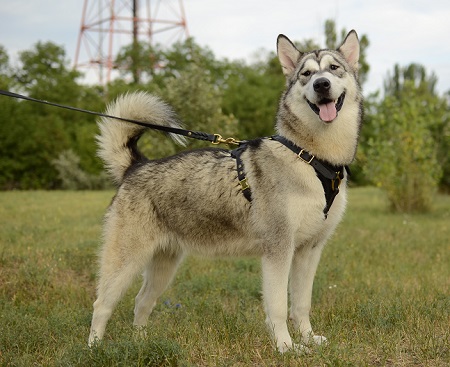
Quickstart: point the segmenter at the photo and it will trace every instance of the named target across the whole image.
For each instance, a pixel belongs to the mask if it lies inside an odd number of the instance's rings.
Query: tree
[[[16,73],[16,78],[22,89],[30,96],[72,106],[93,110],[104,109],[104,101],[101,88],[84,86],[77,82],[81,74],[77,71],[72,69],[63,48],[51,42],[37,42],[31,50],[21,52],[19,56],[20,66]],[[64,146],[51,153],[57,155],[63,151],[72,149],[80,158],[80,166],[91,173],[98,173],[101,168],[100,161],[96,156],[95,136],[96,131],[95,117],[62,109],[40,105],[30,105],[32,115],[36,118],[40,116],[41,125],[33,124],[29,128],[40,128],[47,129],[42,124],[51,125],[54,119],[61,120],[61,136],[64,136]],[[54,171],[54,167],[49,162],[45,163]]]
[[[0,45],[0,88],[5,90],[9,89],[10,85],[12,84],[11,71],[9,64],[9,57],[4,47]]]
[[[432,198],[442,173],[442,164],[438,158],[441,153],[439,152],[438,135],[447,129],[449,121],[446,102],[433,93],[436,80],[435,75],[427,76],[424,68],[420,65],[412,64],[406,67],[395,66],[393,77],[389,76],[385,84],[385,97],[381,102],[374,104],[375,110],[366,121],[370,125],[371,134],[367,142],[367,151],[366,174],[373,179],[374,183],[386,190],[392,208],[397,211],[404,212],[420,212],[430,210]]]
[[[19,102],[5,97],[0,100],[0,112],[2,119],[0,126],[0,151],[2,158],[0,164],[1,172],[0,187],[5,188],[37,189],[42,188],[57,188],[61,183],[55,168],[51,163],[61,152],[71,149],[77,153],[81,159],[80,166],[90,172],[95,173],[100,171],[100,164],[95,154],[94,136],[96,132],[95,117],[30,102]],[[7,54],[0,49],[0,71],[8,70],[9,76],[6,80],[4,76],[0,80],[9,89],[14,88],[33,97],[82,108],[97,110],[100,106],[101,96],[94,88],[82,86],[77,83],[79,73],[70,69],[64,49],[52,43],[43,43],[39,42],[30,50],[20,52],[18,66],[13,68],[8,65]]]
[[[115,61],[115,66],[120,70],[122,77],[126,77],[130,72],[132,76],[133,84],[138,84],[145,80],[152,80],[156,73],[157,69],[161,67],[163,62],[163,55],[159,45],[153,46],[146,42],[133,42],[131,45],[125,46],[119,51]]]
[[[398,65],[395,65],[391,76],[390,72],[384,82],[384,86],[385,94],[395,96],[400,99],[403,98],[406,92],[405,88],[413,85],[417,94],[422,96],[421,112],[428,114],[427,126],[434,140],[437,152],[437,159],[443,172],[440,183],[440,186],[443,191],[450,191],[450,157],[448,153],[450,149],[449,99],[445,96],[441,99],[436,91],[437,77],[434,73],[428,75],[424,66],[414,63],[402,68]]]
[[[392,74],[388,73],[387,77],[384,81],[384,90],[386,95],[391,95],[400,98],[407,88],[412,84],[417,91],[417,92],[429,97],[437,95],[435,89],[437,82],[437,78],[435,74],[427,75],[425,67],[419,64],[414,63],[402,68],[397,64],[394,66],[394,70]]]
[[[155,86],[163,87],[166,79],[179,76],[181,72],[187,69],[193,64],[205,70],[210,76],[212,84],[219,84],[223,79],[227,63],[216,59],[213,52],[209,48],[199,46],[192,37],[186,40],[174,43],[170,48],[164,48],[160,45],[152,45],[147,42],[141,42],[132,44],[124,47],[120,50],[115,62],[116,66],[121,70],[122,77],[126,78],[131,74],[134,85],[145,85],[153,90]],[[136,75],[141,76],[136,80]]]
[[[237,132],[237,120],[231,115],[225,114],[222,109],[222,93],[220,89],[215,88],[208,71],[194,64],[183,70],[178,78],[174,77],[167,82],[166,87],[161,93],[175,109],[182,119],[191,129],[221,134],[224,137],[235,136]]]
[[[249,139],[262,136],[269,136],[273,134],[277,107],[277,102],[283,89],[285,82],[277,57],[274,53],[270,53],[265,60],[261,60],[261,62],[248,65],[242,62],[235,62],[229,66],[230,73],[227,79],[224,88],[223,108],[225,113],[234,115],[239,121],[239,136],[243,139]]]
[[[50,163],[53,155],[68,147],[68,137],[65,133],[63,121],[59,117],[54,115],[45,117],[34,115],[32,107],[24,102],[9,100],[0,104],[0,114],[4,117],[0,125],[0,154],[2,158],[0,162],[0,169],[2,173],[0,177],[0,187],[10,189],[14,188],[25,189],[56,188],[57,175]]]
[[[65,50],[61,47],[51,42],[39,42],[35,44],[33,49],[20,52],[19,56],[20,66],[15,72],[15,77],[20,89],[25,90],[30,96],[57,102],[70,102],[77,99],[81,88],[76,81],[81,74],[69,67],[69,62],[66,58]]]

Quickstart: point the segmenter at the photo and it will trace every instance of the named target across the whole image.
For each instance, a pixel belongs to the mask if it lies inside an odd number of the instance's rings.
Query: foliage
[[[153,46],[145,42],[137,42],[124,47],[120,50],[116,58],[115,63],[116,67],[121,71],[122,78],[127,78],[128,74],[132,75],[133,84],[137,84],[144,80],[151,80],[156,75],[156,71],[162,66],[162,53],[158,46]]]
[[[228,62],[226,60],[222,61],[218,60],[212,51],[207,47],[200,47],[192,37],[183,42],[177,42],[163,52],[163,67],[159,71],[160,78],[155,80],[160,86],[164,85],[166,78],[178,77],[182,71],[188,70],[194,64],[198,67],[203,70],[204,73],[209,75],[211,83],[219,87],[223,82],[227,69]]]
[[[103,172],[98,175],[93,175],[83,171],[80,167],[80,159],[71,149],[60,153],[57,159],[52,160],[51,162],[58,172],[58,176],[62,183],[61,188],[70,190],[103,189],[110,187],[108,178],[105,172]]]
[[[3,89],[8,89],[10,86],[12,80],[10,75],[11,73],[9,63],[9,57],[4,47],[0,45],[0,88]]]
[[[445,96],[439,97],[436,92],[437,77],[434,73],[428,74],[424,66],[414,63],[402,68],[398,65],[395,65],[391,76],[390,72],[384,82],[384,88],[387,95],[395,96],[398,99],[402,99],[412,85],[415,93],[421,101],[417,107],[420,112],[417,117],[426,116],[427,129],[431,135],[436,149],[436,158],[441,168],[442,172],[440,183],[440,189],[444,191],[450,191],[450,156],[448,153],[450,150],[450,116],[449,101],[450,92]]]
[[[180,73],[179,77],[172,77],[166,81],[165,88],[161,90],[161,96],[172,105],[181,117],[185,124],[194,130],[205,131],[220,131],[225,135],[232,135],[236,133],[237,121],[231,116],[226,116],[222,111],[222,98],[221,91],[215,88],[211,82],[211,78],[205,70],[196,64],[192,64]]]
[[[445,367],[450,360],[449,342],[450,276],[448,242],[450,235],[450,197],[442,195],[435,200],[435,212],[426,214],[399,214],[388,212],[384,205],[384,192],[374,188],[356,188],[349,191],[349,206],[343,222],[324,251],[314,284],[311,317],[316,332],[328,337],[328,346],[313,349],[307,355],[281,354],[274,352],[264,322],[264,310],[261,298],[260,262],[257,258],[223,259],[187,258],[180,268],[172,285],[159,300],[149,320],[148,339],[137,340],[132,327],[134,298],[143,279],[137,279],[117,307],[108,325],[103,343],[91,350],[86,347],[96,290],[97,254],[103,215],[114,193],[110,191],[70,191],[0,192],[0,216],[2,220],[0,239],[0,365],[5,366],[140,366],[148,365],[181,366],[413,366]]]
[[[371,127],[371,134],[367,141],[367,152],[366,172],[378,186],[382,187],[386,190],[392,208],[397,211],[408,212],[430,210],[432,199],[442,173],[442,163],[438,159],[440,152],[436,139],[448,126],[448,113],[445,114],[446,104],[433,93],[434,77],[427,79],[423,67],[409,65],[405,68],[395,67],[394,77],[387,81],[385,98],[376,105],[376,113],[372,115],[368,121]],[[445,140],[445,136],[439,138]],[[415,77],[421,75],[419,79]]]
[[[167,78],[163,89],[156,89],[154,92],[158,94],[174,108],[183,123],[191,130],[219,133],[225,137],[235,136],[237,129],[237,120],[232,116],[228,116],[223,113],[221,108],[222,98],[221,92],[213,87],[210,76],[206,71],[195,64],[187,65],[185,70],[181,71],[178,76],[174,76]],[[161,133],[150,131],[140,139],[139,145],[142,152],[149,158],[159,158],[173,154],[183,149],[182,147],[176,145],[171,139],[163,138]],[[205,147],[205,142],[187,139],[188,149]]]
[[[56,177],[56,173],[49,163],[52,158],[52,152],[59,151],[68,145],[68,138],[64,131],[63,121],[56,115],[42,116],[33,116],[28,105],[12,100],[7,100],[3,98],[0,102],[0,114],[5,117],[0,125],[0,153],[2,158],[0,162],[0,169],[2,173],[0,177],[0,187],[9,189],[16,188],[30,189],[39,188],[54,188],[53,184]]]
[[[144,85],[152,91],[158,88],[163,88],[167,80],[174,77],[179,77],[181,72],[187,70],[194,64],[210,76],[212,84],[217,85],[222,83],[227,67],[227,61],[222,62],[216,59],[212,51],[206,47],[201,47],[195,43],[194,39],[190,38],[183,42],[179,41],[175,43],[169,48],[165,48],[161,45],[152,45],[146,42],[141,42],[124,47],[120,50],[114,64],[121,70],[121,76],[125,80],[132,78],[131,86]]]
[[[15,78],[20,89],[27,91],[31,97],[49,100],[62,103],[73,101],[82,88],[75,80],[81,75],[76,71],[69,68],[69,62],[66,58],[65,52],[63,48],[50,42],[45,43],[37,42],[32,50],[24,51],[20,52],[19,57],[21,65],[15,72]]]
[[[0,167],[2,174],[0,178],[0,188],[4,189],[21,188],[19,189],[57,188],[59,184],[57,172],[51,163],[62,151],[70,149],[78,153],[81,159],[80,167],[90,173],[99,173],[102,167],[95,155],[94,135],[96,130],[95,119],[90,116],[28,102],[21,102],[3,97],[0,100],[0,112],[2,119],[0,126],[0,152],[1,156]],[[32,50],[20,52],[18,67],[9,67],[7,55],[0,49],[0,69],[5,72],[0,82],[7,89],[16,89],[33,97],[59,103],[96,110],[103,106],[101,95],[97,89],[78,84],[79,73],[70,69],[63,49],[57,45],[38,42]]]
[[[247,65],[242,62],[237,61],[229,66],[232,71],[228,77],[226,86],[224,89],[223,108],[226,113],[234,115],[239,120],[239,137],[242,139],[249,139],[264,136],[271,136],[274,132],[275,117],[279,99],[285,83],[285,79],[281,71],[278,60],[274,54],[270,53],[266,58],[252,65]]]

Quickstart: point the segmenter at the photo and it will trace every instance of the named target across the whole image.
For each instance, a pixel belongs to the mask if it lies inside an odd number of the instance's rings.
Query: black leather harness
[[[322,184],[326,201],[326,205],[323,211],[326,218],[335,198],[339,192],[339,187],[344,177],[344,171],[350,174],[349,166],[335,166],[329,163],[319,159],[305,150],[283,137],[278,135],[275,135],[267,139],[274,140],[284,145],[293,152],[304,162],[310,165],[315,169],[316,173]],[[231,156],[236,159],[238,179],[244,196],[250,203],[252,200],[251,190],[244,170],[244,166],[241,157],[242,153],[248,148],[248,142],[241,142],[240,146],[232,151],[231,152]]]

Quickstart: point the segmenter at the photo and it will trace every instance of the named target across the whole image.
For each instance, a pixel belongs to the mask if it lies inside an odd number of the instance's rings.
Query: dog
[[[99,122],[100,133],[98,137],[99,154],[119,189],[105,215],[98,285],[89,339],[90,346],[103,337],[107,323],[117,303],[135,277],[143,271],[143,284],[135,300],[134,325],[139,328],[145,326],[158,298],[168,286],[184,256],[189,253],[216,256],[257,256],[262,258],[262,290],[268,330],[279,352],[304,350],[306,345],[326,343],[326,337],[314,334],[309,318],[313,282],[322,250],[341,219],[345,210],[347,173],[342,168],[352,162],[355,156],[362,118],[362,96],[358,78],[359,40],[355,31],[351,31],[337,50],[325,49],[302,53],[284,34],[277,38],[277,53],[286,81],[286,87],[280,98],[276,121],[277,136],[251,140],[235,151],[217,148],[207,148],[189,151],[158,160],[149,160],[140,153],[135,144],[146,128],[112,118],[103,117]],[[120,97],[106,109],[109,115],[180,128],[180,122],[171,107],[157,97],[143,92],[135,92]],[[300,343],[294,343],[288,330],[288,290],[291,304],[289,316],[301,336]],[[323,166],[333,173],[328,179],[323,171]]]

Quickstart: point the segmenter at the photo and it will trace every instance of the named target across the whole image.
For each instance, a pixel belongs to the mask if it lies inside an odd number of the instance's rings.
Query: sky
[[[438,78],[437,91],[442,94],[450,90],[450,0],[323,0],[319,1],[291,0],[183,0],[189,35],[200,45],[209,47],[218,58],[253,60],[259,50],[276,51],[276,38],[281,32],[293,40],[313,39],[324,47],[324,21],[332,18],[336,23],[338,31],[344,28],[348,30],[355,29],[359,35],[365,34],[369,39],[370,45],[367,51],[367,59],[371,68],[367,83],[363,86],[366,94],[382,89],[384,80],[396,63],[404,67],[413,62],[423,64],[429,73],[434,72]],[[82,15],[84,0],[0,0],[0,45],[4,46],[14,63],[19,51],[29,50],[39,41],[50,41],[64,47],[68,58],[74,62]],[[165,0],[170,6],[179,9],[178,0]],[[104,2],[99,0],[89,0],[90,4]],[[151,0],[150,4],[157,4],[157,0]],[[143,8],[148,1],[141,1]],[[82,48],[80,56],[84,57]]]

